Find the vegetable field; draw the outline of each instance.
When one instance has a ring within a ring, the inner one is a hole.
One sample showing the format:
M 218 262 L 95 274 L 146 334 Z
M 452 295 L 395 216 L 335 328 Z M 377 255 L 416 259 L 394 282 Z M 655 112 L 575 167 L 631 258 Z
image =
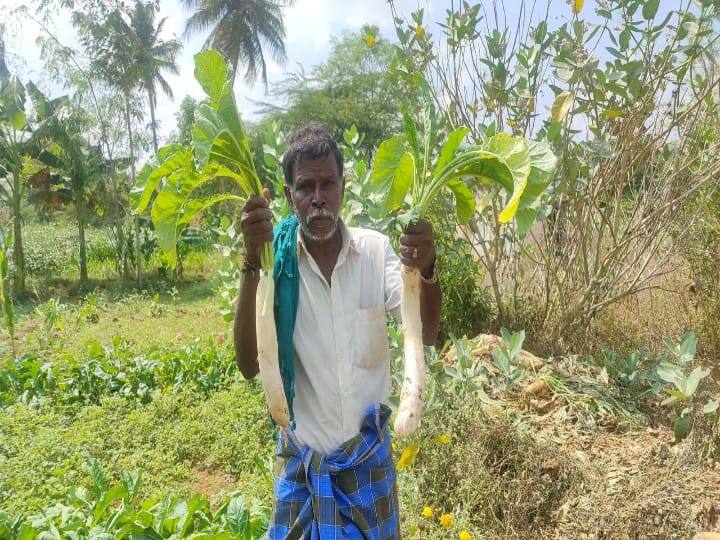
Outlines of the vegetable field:
M 281 160 L 296 126 L 321 121 L 336 138 L 344 160 L 344 197 L 340 214 L 347 226 L 380 230 L 398 250 L 400 234 L 420 218 L 432 224 L 443 302 L 439 336 L 433 346 L 422 346 L 418 271 L 403 267 L 402 321 L 389 320 L 392 427 L 403 537 L 429 539 L 532 538 L 720 538 L 720 3 L 714 0 L 551 0 L 535 2 L 348 2 L 348 9 L 365 15 L 351 22 L 319 17 L 310 2 L 186 0 L 182 2 L 12 0 L 0 14 L 0 540 L 46 538 L 263 538 L 272 512 L 275 441 L 289 419 L 275 336 L 271 244 L 263 247 L 261 284 L 256 299 L 260 377 L 245 381 L 236 363 L 232 328 L 245 248 L 239 222 L 244 201 L 267 188 L 274 223 L 290 215 Z

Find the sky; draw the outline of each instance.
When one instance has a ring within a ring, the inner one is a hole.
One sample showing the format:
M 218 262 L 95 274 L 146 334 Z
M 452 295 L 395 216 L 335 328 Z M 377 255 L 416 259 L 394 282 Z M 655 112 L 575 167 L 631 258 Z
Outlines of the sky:
M 343 0 L 341 9 L 337 0 L 297 0 L 293 6 L 285 10 L 287 63 L 281 67 L 267 55 L 269 88 L 284 77 L 286 73 L 298 71 L 300 64 L 307 71 L 327 58 L 330 51 L 331 36 L 360 30 L 364 24 L 378 25 L 383 36 L 394 37 L 394 30 L 387 0 Z M 11 70 L 25 80 L 33 80 L 52 95 L 64 93 L 63 89 L 47 78 L 35 39 L 41 30 L 33 21 L 10 15 L 17 7 L 28 4 L 27 0 L 0 0 L 0 20 L 5 20 L 8 26 L 6 40 Z M 175 115 L 184 96 L 203 97 L 203 92 L 193 77 L 193 55 L 201 49 L 207 35 L 197 35 L 188 40 L 183 40 L 183 49 L 178 61 L 180 69 L 179 75 L 166 74 L 167 79 L 174 91 L 174 100 L 159 94 L 157 111 L 161 140 L 175 128 Z M 252 101 L 270 101 L 262 84 L 248 85 L 239 76 L 235 88 L 239 106 L 244 118 L 256 119 L 257 106 Z M 160 0 L 160 17 L 167 17 L 164 38 L 176 37 L 181 39 L 188 13 L 177 0 Z M 52 28 L 64 45 L 77 47 L 77 37 L 72 26 L 68 12 L 63 12 L 52 23 Z M 397 0 L 396 5 L 408 13 L 417 7 L 417 0 Z M 425 4 L 425 9 L 431 13 L 445 7 L 436 2 L 435 7 Z
M 382 38 L 396 40 L 390 8 L 386 0 L 296 0 L 292 7 L 285 9 L 284 15 L 287 34 L 286 47 L 288 60 L 284 66 L 280 66 L 267 57 L 269 87 L 281 80 L 290 72 L 297 72 L 300 65 L 307 71 L 327 59 L 331 46 L 331 37 L 347 32 L 359 31 L 364 24 L 378 25 Z M 35 42 L 36 37 L 41 31 L 38 25 L 26 18 L 13 17 L 11 12 L 21 6 L 38 0 L 0 0 L 0 20 L 7 23 L 6 45 L 10 58 L 10 69 L 24 80 L 33 80 L 51 96 L 69 92 L 50 80 L 45 72 L 39 49 Z M 201 49 L 207 35 L 197 35 L 188 40 L 182 40 L 184 46 L 178 61 L 180 69 L 179 75 L 166 74 L 167 79 L 174 91 L 174 101 L 159 94 L 157 112 L 161 141 L 171 133 L 176 125 L 175 115 L 184 96 L 189 95 L 200 98 L 203 94 L 193 75 L 193 55 Z M 438 21 L 444 19 L 445 11 L 452 3 L 459 4 L 459 0 L 395 0 L 396 7 L 406 16 L 419 7 L 424 9 L 430 32 L 439 34 Z M 248 85 L 238 76 L 235 89 L 239 107 L 244 119 L 257 119 L 258 107 L 253 101 L 272 101 L 262 84 Z M 176 37 L 180 39 L 189 14 L 177 0 L 160 0 L 160 17 L 167 17 L 164 38 Z M 72 26 L 68 12 L 61 12 L 51 23 L 54 32 L 64 45 L 77 48 L 77 37 Z M 548 23 L 552 28 L 571 19 L 571 10 L 567 0 L 551 0 Z M 504 5 L 508 22 L 514 23 L 521 0 L 501 0 L 497 5 Z M 583 11 L 583 17 L 593 14 L 597 0 L 585 0 Z M 679 7 L 680 0 L 662 0 L 660 12 Z M 544 1 L 537 1 L 537 13 L 544 15 Z M 487 10 L 495 0 L 480 0 Z

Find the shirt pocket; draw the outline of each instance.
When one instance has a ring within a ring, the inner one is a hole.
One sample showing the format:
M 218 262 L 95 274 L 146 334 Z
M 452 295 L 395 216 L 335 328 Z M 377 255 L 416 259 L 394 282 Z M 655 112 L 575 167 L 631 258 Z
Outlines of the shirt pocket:
M 354 332 L 355 336 L 355 342 L 354 353 L 357 366 L 364 368 L 373 368 L 382 365 L 389 357 L 389 346 L 385 308 L 382 304 L 378 307 L 357 310 L 357 326 Z

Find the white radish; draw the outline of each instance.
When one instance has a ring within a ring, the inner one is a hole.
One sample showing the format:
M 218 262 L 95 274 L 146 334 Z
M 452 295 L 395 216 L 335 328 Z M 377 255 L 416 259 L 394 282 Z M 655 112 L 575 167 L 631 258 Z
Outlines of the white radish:
M 287 428 L 290 418 L 288 405 L 279 368 L 278 347 L 273 307 L 274 293 L 274 281 L 271 273 L 263 270 L 258 285 L 256 295 L 256 333 L 258 361 L 260 376 L 270 414 L 276 423 L 282 428 Z
M 406 437 L 412 434 L 418 427 L 424 402 L 424 391 L 426 375 L 422 334 L 422 323 L 420 309 L 420 273 L 418 269 L 408 267 L 403 265 L 401 272 L 402 284 L 401 307 L 401 314 L 404 338 L 404 375 L 398 411 L 394 425 L 395 433 L 400 437 Z

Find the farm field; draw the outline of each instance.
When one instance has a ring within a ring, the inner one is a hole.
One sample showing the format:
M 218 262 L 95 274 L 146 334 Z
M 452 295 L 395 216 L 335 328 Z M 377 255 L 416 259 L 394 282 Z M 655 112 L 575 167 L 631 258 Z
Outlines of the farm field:
M 720 536 L 720 6 L 717 1 L 601 0 L 464 2 L 348 1 L 347 12 L 321 15 L 312 1 L 11 0 L 0 7 L 0 540 L 65 539 L 260 539 L 272 534 L 275 481 L 287 471 L 276 456 L 278 438 L 289 417 L 302 341 L 287 342 L 288 310 L 324 300 L 288 291 L 302 277 L 298 254 L 337 241 L 338 257 L 320 279 L 333 292 L 344 239 L 339 223 L 379 231 L 384 248 L 380 315 L 361 301 L 353 332 L 374 327 L 338 354 L 362 356 L 365 345 L 386 342 L 375 324 L 385 313 L 389 361 L 391 443 L 385 470 L 396 470 L 401 538 L 470 540 L 510 538 L 719 540 Z M 351 384 L 370 395 L 371 361 L 354 359 Z M 373 279 L 365 267 L 345 293 L 372 294 Z M 402 324 L 387 306 L 397 292 Z M 253 376 L 256 348 L 261 376 Z M 333 173 L 302 175 L 299 168 Z

